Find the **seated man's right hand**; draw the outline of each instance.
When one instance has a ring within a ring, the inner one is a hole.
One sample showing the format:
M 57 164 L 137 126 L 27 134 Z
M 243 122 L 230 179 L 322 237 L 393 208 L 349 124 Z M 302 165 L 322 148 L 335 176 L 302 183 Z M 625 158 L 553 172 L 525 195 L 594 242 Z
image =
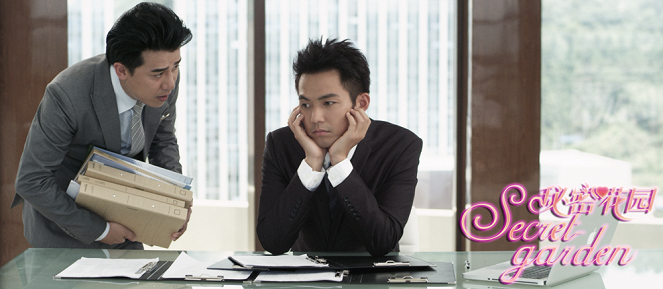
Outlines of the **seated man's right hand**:
M 304 116 L 301 112 L 300 106 L 296 106 L 293 110 L 288 120 L 288 125 L 299 143 L 305 151 L 307 164 L 315 171 L 321 171 L 323 163 L 327 150 L 319 147 L 311 137 L 310 138 L 302 124 Z
M 124 243 L 126 239 L 136 242 L 136 235 L 130 230 L 124 226 L 118 223 L 114 222 L 109 222 L 109 231 L 105 238 L 99 241 L 109 245 Z

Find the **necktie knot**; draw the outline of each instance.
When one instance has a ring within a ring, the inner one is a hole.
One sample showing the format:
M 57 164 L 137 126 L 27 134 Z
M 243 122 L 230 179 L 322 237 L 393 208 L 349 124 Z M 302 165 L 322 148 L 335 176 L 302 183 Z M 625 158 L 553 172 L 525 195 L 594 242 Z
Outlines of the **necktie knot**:
M 145 104 L 140 101 L 137 100 L 135 105 L 132 107 L 134 115 L 137 113 L 137 114 L 141 114 L 143 108 Z

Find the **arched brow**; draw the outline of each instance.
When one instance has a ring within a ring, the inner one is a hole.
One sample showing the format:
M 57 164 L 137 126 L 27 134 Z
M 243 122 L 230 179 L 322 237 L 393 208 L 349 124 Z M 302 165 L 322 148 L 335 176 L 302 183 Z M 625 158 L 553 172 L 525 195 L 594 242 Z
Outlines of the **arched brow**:
M 156 73 L 164 71 L 170 68 L 170 66 L 168 67 L 162 68 L 158 68 L 151 70 L 151 72 Z M 178 64 L 180 63 L 182 59 L 180 58 L 179 60 L 175 62 L 174 66 L 180 65 Z
M 330 99 L 328 98 L 338 97 L 339 95 L 334 93 L 330 93 L 325 95 L 324 95 L 317 98 L 319 100 Z M 311 101 L 308 98 L 303 95 L 299 95 L 299 100 Z

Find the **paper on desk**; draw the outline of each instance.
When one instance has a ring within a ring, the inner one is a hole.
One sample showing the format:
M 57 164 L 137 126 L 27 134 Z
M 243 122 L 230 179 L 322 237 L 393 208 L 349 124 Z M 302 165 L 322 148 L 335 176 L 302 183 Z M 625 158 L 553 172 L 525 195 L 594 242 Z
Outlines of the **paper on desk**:
M 184 279 L 188 274 L 195 278 L 223 277 L 223 280 L 246 280 L 251 275 L 252 271 L 230 270 L 209 270 L 206 268 L 215 263 L 215 261 L 207 262 L 200 261 L 193 258 L 184 252 L 181 253 L 168 269 L 161 277 L 164 279 Z
M 324 281 L 341 282 L 343 278 L 343 274 L 334 270 L 322 270 L 316 269 L 312 270 L 302 269 L 292 271 L 263 271 L 256 277 L 255 281 L 272 282 L 305 282 Z
M 156 264 L 159 260 L 159 258 L 149 259 L 117 259 L 95 258 L 90 258 L 82 257 L 64 270 L 55 276 L 57 278 L 94 278 L 117 277 L 125 277 L 133 279 L 139 279 L 145 272 L 145 270 L 140 270 L 152 263 Z
M 310 260 L 306 254 L 301 255 L 279 255 L 275 256 L 271 255 L 265 256 L 261 256 L 249 255 L 229 256 L 229 259 L 245 267 L 249 266 L 254 267 L 277 268 L 302 267 L 322 267 L 320 268 L 329 267 L 329 265 L 320 263 Z

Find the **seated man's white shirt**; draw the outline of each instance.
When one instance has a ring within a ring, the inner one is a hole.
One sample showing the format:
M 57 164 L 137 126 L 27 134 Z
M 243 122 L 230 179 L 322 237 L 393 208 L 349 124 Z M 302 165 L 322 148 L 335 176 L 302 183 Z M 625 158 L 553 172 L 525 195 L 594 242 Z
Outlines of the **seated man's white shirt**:
M 333 187 L 335 187 L 346 179 L 352 171 L 353 167 L 351 161 L 350 161 L 353 156 L 356 149 L 356 144 L 349 152 L 347 158 L 333 166 L 329 168 L 330 160 L 329 153 L 326 154 L 323 165 L 323 169 L 321 172 L 315 171 L 308 165 L 305 160 L 302 160 L 297 172 L 302 183 L 309 191 L 314 191 L 321 183 L 324 177 L 325 173 L 327 173 L 330 182 Z

